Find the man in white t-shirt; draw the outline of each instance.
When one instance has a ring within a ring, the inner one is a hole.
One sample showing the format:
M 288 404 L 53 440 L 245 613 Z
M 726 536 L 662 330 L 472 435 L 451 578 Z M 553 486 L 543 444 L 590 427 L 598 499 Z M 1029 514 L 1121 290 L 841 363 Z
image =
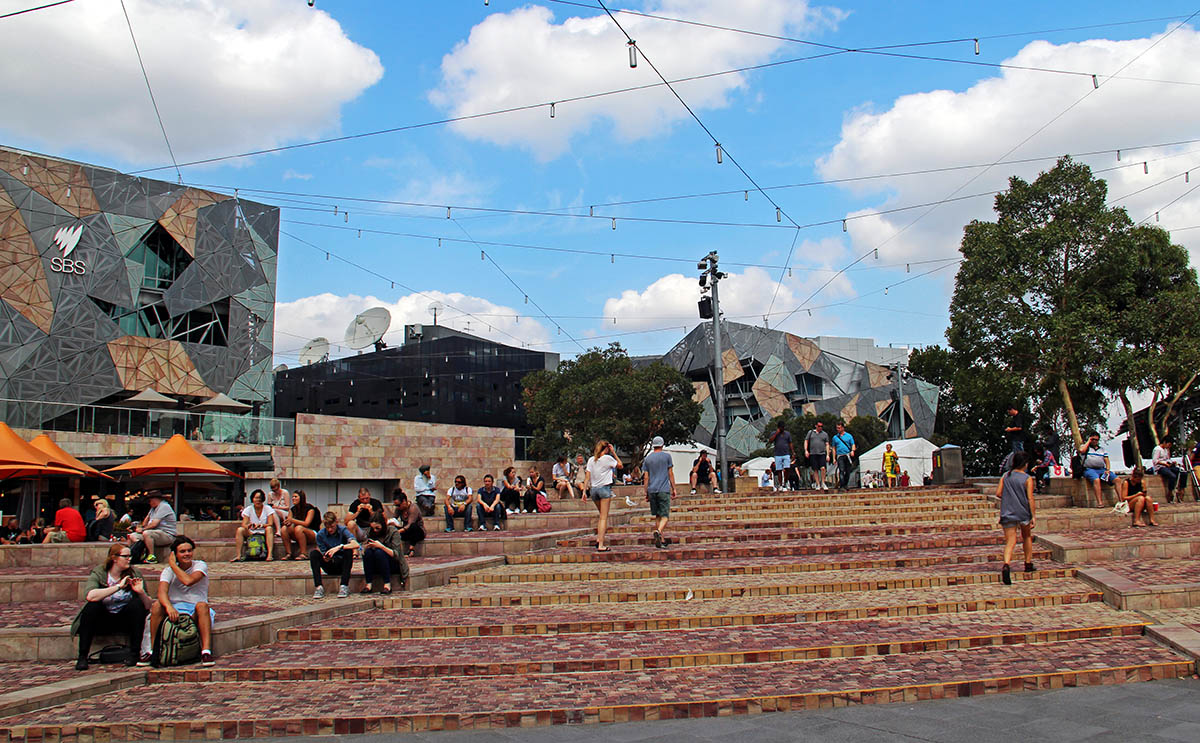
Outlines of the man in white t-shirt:
M 160 575 L 156 601 L 151 608 L 150 631 L 152 636 L 156 636 L 164 617 L 175 623 L 183 612 L 192 615 L 196 622 L 201 640 L 201 665 L 210 666 L 214 664 L 212 652 L 212 627 L 215 620 L 215 612 L 208 605 L 209 581 L 207 564 L 203 561 L 194 559 L 195 543 L 186 536 L 180 536 L 175 539 L 165 568 Z

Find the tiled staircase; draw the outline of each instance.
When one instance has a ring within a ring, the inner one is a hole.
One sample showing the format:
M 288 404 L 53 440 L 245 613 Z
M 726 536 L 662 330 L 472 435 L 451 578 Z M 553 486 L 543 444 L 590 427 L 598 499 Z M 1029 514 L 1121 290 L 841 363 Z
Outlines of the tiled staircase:
M 1196 670 L 1186 614 L 1164 631 L 1146 629 L 1161 620 L 1103 603 L 1112 591 L 1093 580 L 1079 580 L 1079 564 L 1051 561 L 1054 537 L 1036 548 L 1034 573 L 1015 572 L 1011 587 L 999 582 L 1000 537 L 994 504 L 979 491 L 959 488 L 800 494 L 757 491 L 719 496 L 683 496 L 674 503 L 668 548 L 651 546 L 649 513 L 630 510 L 610 532 L 611 551 L 598 553 L 589 534 L 546 524 L 543 532 L 453 535 L 451 543 L 528 537 L 534 552 L 505 547 L 488 565 L 465 565 L 411 593 L 341 602 L 356 609 L 272 628 L 274 643 L 223 653 L 216 666 L 151 670 L 137 685 L 84 697 L 63 706 L 22 711 L 0 720 L 0 740 L 63 741 L 224 738 L 524 726 L 708 716 L 926 699 L 1189 676 Z M 1067 537 L 1088 550 L 1154 538 L 1149 529 L 1131 529 L 1081 508 L 1039 515 L 1079 529 Z M 1200 533 L 1180 509 L 1180 518 L 1161 536 L 1175 553 L 1200 545 Z M 293 589 L 293 568 L 250 566 L 288 573 L 277 578 L 240 578 L 241 602 L 256 580 L 270 581 L 282 594 Z M 1156 579 L 1190 580 L 1190 568 L 1157 565 Z M 294 606 L 338 607 L 335 598 L 313 603 L 296 590 Z

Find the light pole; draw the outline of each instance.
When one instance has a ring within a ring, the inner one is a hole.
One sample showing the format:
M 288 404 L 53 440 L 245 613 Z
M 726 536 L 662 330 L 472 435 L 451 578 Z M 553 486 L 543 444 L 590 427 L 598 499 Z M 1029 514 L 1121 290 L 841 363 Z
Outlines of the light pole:
M 716 413 L 716 422 L 715 441 L 721 482 L 727 491 L 729 487 L 729 474 L 726 460 L 723 362 L 721 344 L 720 314 L 718 284 L 726 275 L 718 270 L 718 255 L 716 251 L 710 251 L 696 266 L 701 272 L 699 280 L 701 291 L 701 298 L 699 304 L 699 314 L 702 319 L 712 318 L 713 322 L 713 370 L 714 398 Z M 710 292 L 710 296 L 704 296 L 705 292 Z

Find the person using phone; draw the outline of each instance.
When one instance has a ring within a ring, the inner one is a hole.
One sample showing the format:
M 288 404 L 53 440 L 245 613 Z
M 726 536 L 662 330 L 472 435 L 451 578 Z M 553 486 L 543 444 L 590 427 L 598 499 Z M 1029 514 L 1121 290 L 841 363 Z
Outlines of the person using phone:
M 75 669 L 88 670 L 90 651 L 94 636 L 111 634 L 124 635 L 128 640 L 128 654 L 124 661 L 125 666 L 134 666 L 140 659 L 138 653 L 147 615 L 152 605 L 152 599 L 146 592 L 141 574 L 131 567 L 132 552 L 130 547 L 122 542 L 111 545 L 105 562 L 92 570 L 85 588 L 85 603 L 73 622 L 72 635 L 78 635 L 78 654 Z
M 592 456 L 586 464 L 587 476 L 585 487 L 597 509 L 597 552 L 608 552 L 610 549 L 605 543 L 609 511 L 613 495 L 612 488 L 615 470 L 623 465 L 616 454 L 613 445 L 602 438 L 595 445 Z
M 407 585 L 409 577 L 409 567 L 406 560 L 404 544 L 398 530 L 387 522 L 383 513 L 372 514 L 362 547 L 362 560 L 365 578 L 361 594 L 368 594 L 372 592 L 376 580 L 381 580 L 380 594 L 391 594 L 391 580 L 393 573 L 399 574 L 402 591 Z

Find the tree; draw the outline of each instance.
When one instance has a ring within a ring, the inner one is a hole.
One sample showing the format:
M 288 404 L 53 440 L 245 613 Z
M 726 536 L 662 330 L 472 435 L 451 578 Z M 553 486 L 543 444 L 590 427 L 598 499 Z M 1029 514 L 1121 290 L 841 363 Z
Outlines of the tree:
M 1165 230 L 1149 226 L 1136 226 L 1125 235 L 1123 248 L 1115 257 L 1123 262 L 1112 266 L 1111 289 L 1117 298 L 1117 343 L 1105 356 L 1104 385 L 1122 401 L 1132 445 L 1139 454 L 1148 451 L 1139 440 L 1128 390 L 1149 390 L 1152 394 L 1148 419 L 1151 446 L 1156 446 L 1169 432 L 1176 405 L 1194 388 L 1200 368 L 1200 332 L 1194 320 L 1200 313 L 1200 288 L 1186 248 L 1172 244 Z
M 606 438 L 630 459 L 630 467 L 639 464 L 653 437 L 662 436 L 668 444 L 687 442 L 699 422 L 701 407 L 693 398 L 694 387 L 682 373 L 660 362 L 635 369 L 623 348 L 615 343 L 604 349 L 594 348 L 572 360 L 562 362 L 557 370 L 533 372 L 522 379 L 527 420 L 535 429 L 532 449 L 536 456 L 547 458 L 573 450 L 589 453 L 595 441 Z
M 996 196 L 994 208 L 998 216 L 996 222 L 974 221 L 965 227 L 961 248 L 963 260 L 957 275 L 947 339 L 959 359 L 969 359 L 1001 377 L 1012 376 L 1025 388 L 1056 391 L 1076 445 L 1083 443 L 1072 389 L 1095 388 L 1104 353 L 1112 349 L 1118 337 L 1116 295 L 1111 290 L 1111 265 L 1120 263 L 1120 250 L 1127 245 L 1132 223 L 1123 209 L 1106 207 L 1107 184 L 1093 176 L 1089 168 L 1065 157 L 1031 184 L 1013 176 L 1008 190 Z

